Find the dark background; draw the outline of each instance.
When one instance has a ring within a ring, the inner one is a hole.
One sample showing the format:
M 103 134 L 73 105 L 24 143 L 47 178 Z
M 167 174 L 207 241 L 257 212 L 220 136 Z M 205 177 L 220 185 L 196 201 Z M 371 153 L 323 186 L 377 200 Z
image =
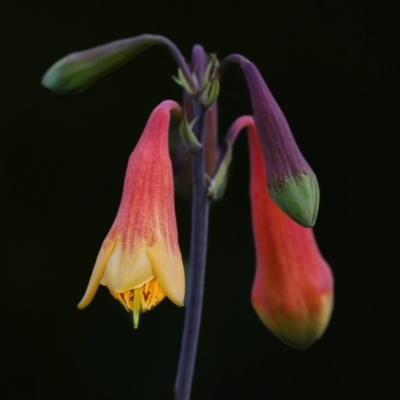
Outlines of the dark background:
M 250 297 L 255 261 L 249 209 L 247 144 L 244 135 L 237 143 L 225 200 L 212 208 L 203 321 L 191 399 L 313 399 L 398 398 L 399 356 L 399 291 L 397 247 L 398 243 L 398 145 L 400 100 L 398 22 L 394 7 L 387 1 L 246 0 L 238 5 L 217 2 L 57 0 L 22 1 L 2 5 L 3 28 L 9 26 L 2 40 L 2 110 L 0 144 L 0 233 L 1 237 L 0 320 L 0 397 L 6 399 L 170 399 L 178 360 L 184 312 L 167 300 L 142 317 L 140 329 L 133 331 L 126 311 L 101 287 L 92 304 L 82 312 L 75 308 L 85 289 L 101 243 L 114 218 L 119 203 L 126 163 L 152 109 L 165 98 L 180 99 L 180 91 L 170 77 L 177 71 L 171 56 L 162 47 L 154 47 L 80 97 L 63 98 L 41 88 L 40 78 L 52 63 L 69 53 L 145 32 L 165 35 L 175 42 L 187 58 L 194 43 L 201 43 L 208 52 L 217 52 L 220 60 L 231 53 L 240 53 L 256 63 L 287 117 L 302 152 L 318 176 L 321 192 L 321 207 L 315 231 L 321 250 L 335 273 L 335 310 L 325 336 L 305 352 L 285 347 L 266 330 L 251 307 Z M 220 138 L 236 116 L 251 112 L 247 89 L 239 68 L 231 67 L 223 78 L 220 99 Z M 182 253 L 189 251 L 190 205 L 181 199 L 176 203 Z

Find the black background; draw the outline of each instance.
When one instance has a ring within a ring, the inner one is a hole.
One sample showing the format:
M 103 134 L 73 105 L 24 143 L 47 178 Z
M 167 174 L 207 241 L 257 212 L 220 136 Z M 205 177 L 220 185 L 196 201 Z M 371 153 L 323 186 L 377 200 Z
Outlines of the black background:
M 133 331 L 127 314 L 102 286 L 90 307 L 81 312 L 75 308 L 85 289 L 101 243 L 112 222 L 119 204 L 126 162 L 153 108 L 164 99 L 180 99 L 179 89 L 171 78 L 177 67 L 164 48 L 154 47 L 83 95 L 65 98 L 51 94 L 40 86 L 40 79 L 48 67 L 66 54 L 141 33 L 163 34 L 175 42 L 187 58 L 194 43 L 201 43 L 208 52 L 217 52 L 220 59 L 239 52 L 256 63 L 287 117 L 302 152 L 318 176 L 321 192 L 321 207 L 315 231 L 321 250 L 335 273 L 335 310 L 325 336 L 305 352 L 285 347 L 264 328 L 249 302 L 255 262 L 249 207 L 247 142 L 243 135 L 236 144 L 229 185 L 223 202 L 212 208 L 204 310 L 192 399 L 353 399 L 368 396 L 383 399 L 398 399 L 399 353 L 399 330 L 396 325 L 399 314 L 398 245 L 398 145 L 400 100 L 398 27 L 395 8 L 387 1 L 247 0 L 235 5 L 221 2 L 49 0 L 34 2 L 23 0 L 2 6 L 2 26 L 7 29 L 2 39 L 2 110 L 0 144 L 0 233 L 1 237 L 0 320 L 0 397 L 6 399 L 170 399 L 178 360 L 184 312 L 167 300 L 142 317 L 140 329 Z M 220 99 L 220 139 L 237 116 L 251 112 L 247 89 L 239 68 L 231 67 L 223 78 Z M 182 253 L 189 253 L 190 205 L 181 199 L 176 204 Z

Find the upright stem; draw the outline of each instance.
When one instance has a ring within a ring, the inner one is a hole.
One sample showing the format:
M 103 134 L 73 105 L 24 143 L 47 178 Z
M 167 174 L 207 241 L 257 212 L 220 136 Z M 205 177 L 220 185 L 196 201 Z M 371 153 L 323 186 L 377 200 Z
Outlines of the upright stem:
M 209 206 L 209 200 L 206 195 L 205 167 L 204 150 L 192 156 L 192 183 L 193 187 L 191 241 L 190 272 L 189 286 L 186 304 L 186 311 L 182 343 L 179 363 L 175 387 L 175 400 L 189 400 L 190 396 L 195 361 L 199 334 L 203 299 L 205 273 L 207 241 Z M 197 104 L 199 119 L 195 127 L 195 132 L 200 141 L 203 142 L 207 110 Z

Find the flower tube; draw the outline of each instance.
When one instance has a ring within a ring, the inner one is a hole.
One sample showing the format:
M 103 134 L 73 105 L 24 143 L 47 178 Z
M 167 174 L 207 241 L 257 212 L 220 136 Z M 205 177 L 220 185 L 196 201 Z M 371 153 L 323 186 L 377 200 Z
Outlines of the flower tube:
M 248 124 L 248 134 L 251 168 L 251 178 L 250 189 L 253 229 L 255 241 L 257 263 L 256 270 L 252 291 L 252 304 L 263 323 L 283 342 L 293 347 L 301 349 L 308 347 L 323 334 L 328 324 L 333 306 L 333 278 L 330 268 L 320 253 L 311 228 L 304 228 L 288 217 L 273 201 L 267 190 L 263 156 L 258 136 L 254 124 Z
M 129 159 L 120 206 L 114 222 L 102 245 L 85 294 L 78 306 L 83 309 L 91 302 L 100 284 L 107 286 L 111 294 L 121 302 L 127 310 L 134 312 L 134 327 L 137 328 L 140 313 L 153 308 L 166 296 L 178 306 L 183 306 L 185 289 L 184 270 L 178 240 L 175 212 L 172 169 L 168 148 L 168 134 L 170 111 L 181 114 L 180 106 L 172 101 L 163 101 L 152 113 L 141 137 Z

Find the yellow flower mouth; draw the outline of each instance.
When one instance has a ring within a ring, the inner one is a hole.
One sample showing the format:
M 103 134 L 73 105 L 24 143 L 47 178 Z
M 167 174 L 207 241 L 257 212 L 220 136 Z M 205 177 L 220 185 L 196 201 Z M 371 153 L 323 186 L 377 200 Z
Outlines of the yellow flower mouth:
M 165 296 L 165 294 L 158 283 L 157 279 L 152 279 L 142 286 L 141 287 L 132 289 L 119 293 L 110 290 L 110 294 L 120 302 L 124 306 L 127 311 L 133 311 L 134 321 L 134 329 L 138 328 L 140 313 L 150 310 L 156 306 Z

